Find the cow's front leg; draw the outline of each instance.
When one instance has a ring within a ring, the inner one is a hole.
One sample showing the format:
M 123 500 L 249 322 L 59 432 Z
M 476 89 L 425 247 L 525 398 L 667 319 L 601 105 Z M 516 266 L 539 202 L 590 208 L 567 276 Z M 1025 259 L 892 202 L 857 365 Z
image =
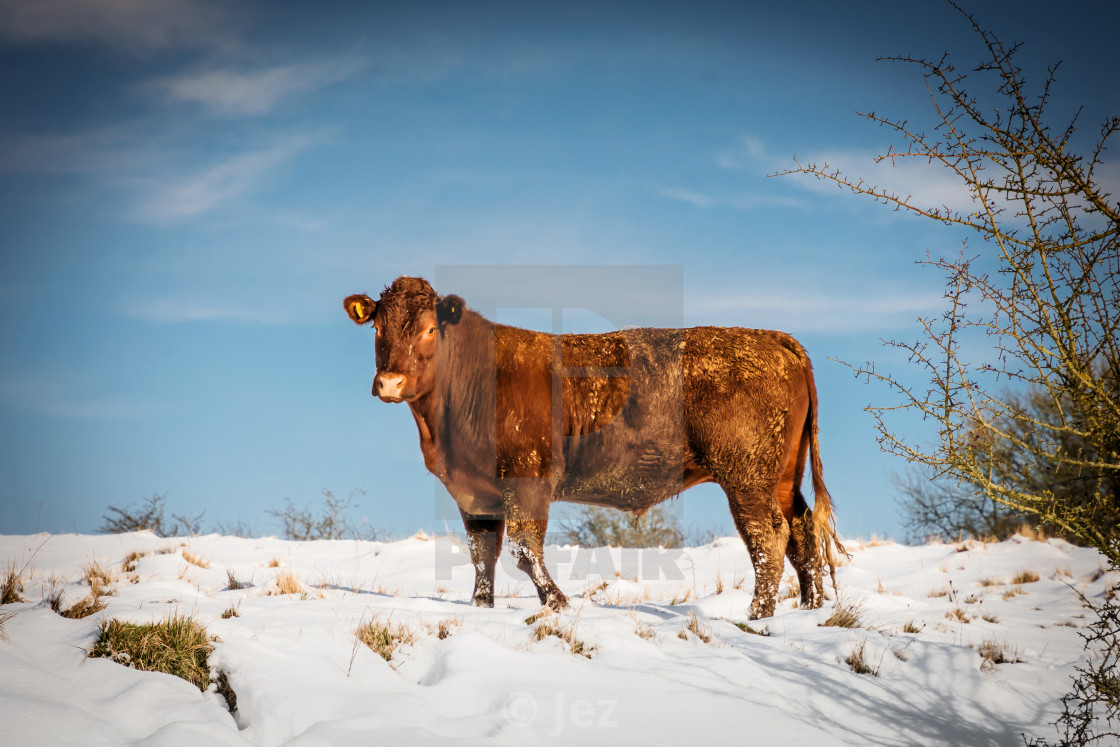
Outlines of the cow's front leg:
M 539 519 L 509 519 L 506 523 L 510 549 L 518 568 L 527 574 L 533 582 L 541 602 L 557 612 L 567 605 L 568 600 L 550 576 L 545 565 L 543 551 L 543 544 L 547 526 L 547 518 Z
M 486 607 L 494 607 L 495 564 L 500 553 L 505 522 L 501 517 L 496 518 L 472 516 L 461 512 L 467 534 L 468 547 L 475 572 L 475 582 L 472 600 L 475 606 Z

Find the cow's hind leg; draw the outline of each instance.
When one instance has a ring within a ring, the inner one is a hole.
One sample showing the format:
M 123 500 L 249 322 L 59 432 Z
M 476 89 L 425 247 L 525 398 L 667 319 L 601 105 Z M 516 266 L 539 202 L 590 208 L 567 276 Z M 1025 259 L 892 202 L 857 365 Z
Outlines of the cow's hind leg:
M 780 509 L 773 499 L 773 488 L 745 490 L 737 490 L 725 488 L 735 524 L 749 551 L 755 571 L 755 591 L 750 611 L 750 618 L 755 619 L 772 616 L 775 608 L 780 580 L 784 565 L 789 526 Z
M 494 607 L 494 583 L 496 562 L 500 553 L 505 522 L 503 517 L 473 517 L 463 513 L 462 517 L 466 528 L 468 545 L 475 574 L 475 584 L 472 598 L 474 606 L 487 607 Z
M 543 544 L 547 526 L 547 519 L 511 519 L 507 521 L 508 544 L 518 568 L 527 574 L 535 585 L 541 603 L 558 612 L 567 605 L 568 600 L 550 576 L 545 565 L 543 551 Z
M 801 598 L 801 608 L 806 609 L 815 609 L 820 607 L 824 600 L 822 563 L 814 531 L 812 510 L 808 507 L 801 492 L 797 488 L 794 500 L 793 513 L 790 523 L 790 533 L 786 553 L 798 576 Z

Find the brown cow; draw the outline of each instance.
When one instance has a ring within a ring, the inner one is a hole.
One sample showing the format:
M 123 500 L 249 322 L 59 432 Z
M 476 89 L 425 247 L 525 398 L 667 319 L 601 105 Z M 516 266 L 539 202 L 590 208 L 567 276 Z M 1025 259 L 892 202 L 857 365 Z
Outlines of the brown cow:
M 834 547 L 841 552 L 818 453 L 816 392 L 809 359 L 800 344 L 784 332 L 735 328 L 633 329 L 610 333 L 553 335 L 496 324 L 467 308 L 457 295 L 438 296 L 426 280 L 401 276 L 375 300 L 362 294 L 348 296 L 343 303 L 353 322 L 376 327 L 376 371 L 372 393 L 385 402 L 407 402 L 417 423 L 425 466 L 441 480 L 461 510 L 476 572 L 474 604 L 493 606 L 495 565 L 505 533 L 518 567 L 531 577 L 542 603 L 558 610 L 568 602 L 544 566 L 543 545 L 550 503 L 558 500 L 614 507 L 638 514 L 696 484 L 715 481 L 726 492 L 736 525 L 757 571 L 751 618 L 771 616 L 786 555 L 799 575 L 802 607 L 818 608 L 823 602 L 822 568 L 835 569 Z M 810 511 L 800 489 L 807 456 L 810 464 L 816 505 Z

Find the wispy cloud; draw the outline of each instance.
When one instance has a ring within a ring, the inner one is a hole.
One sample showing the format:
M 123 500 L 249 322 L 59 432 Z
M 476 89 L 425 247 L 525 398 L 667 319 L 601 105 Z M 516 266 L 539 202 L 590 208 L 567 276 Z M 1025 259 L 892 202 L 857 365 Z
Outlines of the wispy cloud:
M 229 30 L 233 18 L 229 10 L 202 0 L 30 0 L 0 0 L 0 39 L 20 43 L 51 42 L 99 42 L 134 51 L 222 45 L 233 40 Z
M 227 116 L 265 115 L 284 99 L 294 94 L 310 91 L 344 80 L 366 67 L 368 62 L 356 57 L 347 57 L 341 59 L 284 65 L 245 71 L 218 69 L 183 73 L 150 81 L 146 87 L 157 92 L 170 101 L 200 104 L 218 114 Z
M 711 193 L 677 187 L 663 187 L 656 190 L 658 195 L 667 199 L 684 202 L 700 209 L 719 208 L 728 208 L 739 211 L 745 211 L 768 207 L 800 207 L 803 203 L 799 200 L 779 195 L 746 193 Z
M 136 211 L 135 216 L 139 221 L 160 224 L 171 223 L 201 215 L 247 194 L 259 187 L 269 172 L 293 158 L 317 141 L 313 136 L 295 136 L 280 141 L 266 148 L 242 153 L 197 173 L 175 176 L 147 185 L 149 195 Z

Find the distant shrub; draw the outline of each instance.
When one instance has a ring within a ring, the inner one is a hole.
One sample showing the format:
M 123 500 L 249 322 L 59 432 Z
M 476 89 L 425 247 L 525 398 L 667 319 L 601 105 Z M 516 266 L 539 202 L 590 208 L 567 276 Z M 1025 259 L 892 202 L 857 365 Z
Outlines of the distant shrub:
M 341 539 L 359 539 L 373 541 L 384 539 L 385 534 L 382 530 L 363 524 L 354 524 L 346 515 L 349 510 L 354 507 L 356 496 L 366 496 L 364 491 L 356 489 L 345 499 L 338 498 L 329 490 L 322 490 L 323 505 L 317 514 L 306 508 L 297 508 L 287 499 L 283 509 L 270 509 L 268 513 L 280 521 L 282 538 L 299 541 Z
M 173 514 L 169 520 L 165 516 L 166 493 L 152 495 L 145 499 L 137 506 L 120 507 L 109 505 L 109 515 L 103 516 L 103 522 L 98 531 L 104 533 L 122 533 L 148 530 L 161 537 L 184 535 L 196 535 L 202 533 L 202 518 L 205 512 L 198 513 Z
M 621 510 L 596 507 L 584 507 L 576 518 L 560 522 L 559 539 L 563 542 L 591 547 L 652 547 L 675 548 L 683 546 L 685 542 L 685 535 L 676 516 L 661 506 L 655 506 L 641 516 L 634 516 Z

